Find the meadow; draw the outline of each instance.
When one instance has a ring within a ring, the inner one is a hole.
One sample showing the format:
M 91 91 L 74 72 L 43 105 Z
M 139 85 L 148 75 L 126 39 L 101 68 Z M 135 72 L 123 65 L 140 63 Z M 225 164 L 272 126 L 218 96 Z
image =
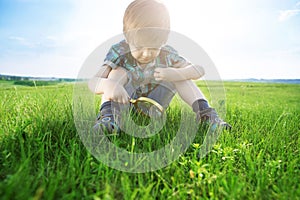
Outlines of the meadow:
M 74 121 L 72 109 L 73 85 L 69 83 L 45 86 L 15 86 L 10 82 L 0 81 L 0 90 L 0 199 L 95 199 L 231 199 L 300 199 L 300 148 L 300 84 L 280 84 L 225 82 L 227 112 L 226 119 L 233 127 L 231 131 L 224 131 L 210 153 L 200 160 L 197 153 L 200 144 L 196 137 L 189 149 L 174 162 L 164 168 L 152 172 L 142 173 L 128 173 L 113 169 L 100 162 L 89 153 L 78 136 Z M 129 146 L 132 141 L 127 138 Z M 199 81 L 198 86 L 204 87 Z

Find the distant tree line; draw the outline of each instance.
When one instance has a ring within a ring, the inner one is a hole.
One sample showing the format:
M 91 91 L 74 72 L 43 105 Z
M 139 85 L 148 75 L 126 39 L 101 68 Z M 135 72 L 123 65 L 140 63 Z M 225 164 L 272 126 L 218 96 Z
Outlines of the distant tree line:
M 68 78 L 62 78 L 48 77 L 50 78 L 44 77 L 27 77 L 21 76 L 5 75 L 1 75 L 0 73 L 0 80 L 4 80 L 19 81 L 47 81 L 64 82 L 72 82 L 76 81 L 76 79 Z
M 15 80 L 13 81 L 22 80 L 29 80 L 29 77 L 14 76 L 6 75 L 0 75 L 0 80 Z
M 17 81 L 14 81 L 14 85 L 32 86 L 44 86 L 53 85 L 59 83 L 56 81 L 42 81 L 26 80 L 21 80 Z

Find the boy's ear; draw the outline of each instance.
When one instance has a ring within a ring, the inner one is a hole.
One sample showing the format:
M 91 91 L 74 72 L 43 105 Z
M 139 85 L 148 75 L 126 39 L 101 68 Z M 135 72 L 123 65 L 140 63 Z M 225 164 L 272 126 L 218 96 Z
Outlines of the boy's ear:
M 127 37 L 125 35 L 125 41 L 129 46 L 129 41 Z
M 128 43 L 128 32 L 123 32 L 123 33 L 126 43 Z

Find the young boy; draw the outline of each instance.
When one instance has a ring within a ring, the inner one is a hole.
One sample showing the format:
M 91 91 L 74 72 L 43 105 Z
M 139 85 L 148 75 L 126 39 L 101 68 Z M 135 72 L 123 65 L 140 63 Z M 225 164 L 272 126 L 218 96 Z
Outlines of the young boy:
M 120 116 L 119 104 L 128 104 L 130 98 L 135 98 L 143 96 L 155 100 L 165 108 L 167 108 L 176 91 L 182 99 L 192 108 L 200 122 L 216 123 L 229 129 L 230 125 L 220 119 L 214 109 L 210 107 L 204 96 L 197 86 L 190 80 L 201 78 L 204 74 L 204 69 L 200 66 L 191 64 L 177 53 L 175 49 L 166 44 L 170 28 L 170 18 L 167 8 L 160 2 L 156 0 L 135 0 L 126 9 L 123 20 L 123 32 L 126 39 L 112 46 L 108 53 L 102 66 L 96 76 L 89 81 L 89 87 L 95 94 L 102 94 L 102 102 L 95 129 L 104 128 L 111 132 L 115 131 L 119 131 L 118 120 Z

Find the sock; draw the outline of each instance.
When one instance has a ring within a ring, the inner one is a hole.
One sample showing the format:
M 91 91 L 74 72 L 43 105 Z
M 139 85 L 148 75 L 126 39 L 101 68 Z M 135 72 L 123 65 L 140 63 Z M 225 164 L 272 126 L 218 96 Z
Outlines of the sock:
M 102 117 L 109 117 L 114 121 L 118 119 L 120 115 L 120 108 L 118 103 L 111 101 L 108 101 L 104 102 L 101 106 L 99 114 L 97 118 L 100 119 Z
M 103 116 L 108 115 L 112 115 L 112 103 L 111 101 L 108 101 L 104 102 L 101 106 L 100 110 L 100 114 Z
M 208 102 L 204 99 L 200 99 L 196 100 L 192 105 L 192 108 L 194 112 L 196 112 L 206 109 L 210 107 L 208 104 Z

